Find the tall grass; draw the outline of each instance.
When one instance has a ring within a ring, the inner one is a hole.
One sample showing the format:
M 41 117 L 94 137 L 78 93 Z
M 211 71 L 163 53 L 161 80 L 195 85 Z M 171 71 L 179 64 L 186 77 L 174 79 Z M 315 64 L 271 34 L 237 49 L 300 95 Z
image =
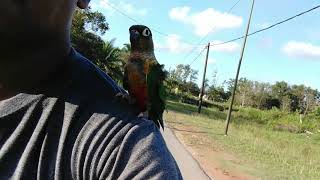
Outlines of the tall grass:
M 273 130 L 282 131 L 286 131 L 294 133 L 304 133 L 307 131 L 315 133 L 320 132 L 320 109 L 308 114 L 300 119 L 300 113 L 294 113 L 284 112 L 275 108 L 271 110 L 261 110 L 253 108 L 246 108 L 236 107 L 236 111 L 234 112 L 232 117 L 233 121 L 237 124 L 251 124 L 265 127 Z M 169 109 L 181 111 L 188 114 L 197 114 L 197 110 L 196 106 L 180 103 L 173 101 L 169 101 L 168 105 Z M 217 120 L 226 120 L 226 112 L 221 111 L 219 108 L 203 108 L 202 115 L 204 115 Z
M 277 109 L 275 109 L 264 111 L 252 108 L 240 108 L 239 111 L 234 113 L 235 123 L 255 123 L 259 124 L 264 125 L 268 128 L 275 130 L 284 131 L 288 131 L 294 133 L 303 133 L 307 131 L 312 132 L 317 132 L 320 128 L 320 116 L 316 115 L 315 113 L 311 113 L 303 117 L 303 116 L 298 113 L 293 113 L 283 112 Z

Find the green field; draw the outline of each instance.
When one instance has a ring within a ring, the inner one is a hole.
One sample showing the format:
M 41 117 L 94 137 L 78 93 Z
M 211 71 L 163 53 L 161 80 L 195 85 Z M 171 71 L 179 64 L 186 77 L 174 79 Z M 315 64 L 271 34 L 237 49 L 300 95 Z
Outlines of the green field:
M 207 109 L 203 109 L 203 113 L 200 115 L 197 114 L 197 107 L 190 105 L 169 101 L 168 106 L 169 111 L 166 115 L 166 120 L 169 125 L 174 127 L 177 124 L 191 127 L 204 133 L 200 136 L 208 136 L 209 142 L 232 154 L 241 160 L 242 164 L 238 168 L 242 171 L 257 178 L 262 179 L 320 179 L 320 133 L 316 131 L 312 134 L 294 132 L 274 130 L 270 125 L 276 123 L 271 119 L 266 119 L 267 122 L 261 123 L 259 119 L 277 117 L 273 115 L 268 116 L 268 112 L 254 113 L 240 110 L 234 113 L 233 122 L 230 127 L 229 136 L 224 137 L 224 121 L 226 117 L 226 113 L 213 108 Z M 300 123 L 292 123 L 298 126 Z

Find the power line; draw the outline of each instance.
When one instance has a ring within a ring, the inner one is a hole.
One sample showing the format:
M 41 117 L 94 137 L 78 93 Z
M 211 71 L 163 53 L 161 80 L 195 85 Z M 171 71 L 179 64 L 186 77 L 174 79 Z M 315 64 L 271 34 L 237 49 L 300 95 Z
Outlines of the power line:
M 113 9 L 122 15 L 126 17 L 132 21 L 138 24 L 144 24 L 142 23 L 141 23 L 137 20 L 131 17 L 119 9 L 107 2 L 104 2 L 107 4 Z M 163 36 L 170 37 L 170 35 L 166 33 L 160 31 L 154 28 L 150 27 L 149 27 L 151 30 Z M 195 46 L 195 44 L 189 42 L 184 40 L 181 40 L 181 41 L 190 45 Z
M 189 65 L 190 66 L 199 58 L 207 47 L 203 48 L 199 54 L 195 57 Z
M 294 19 L 298 17 L 308 13 L 317 9 L 320 8 L 320 5 L 318 5 L 308 10 L 302 12 L 296 15 L 286 19 L 278 22 L 265 28 L 263 28 L 261 29 L 248 34 L 247 38 L 248 37 L 257 34 L 270 29 L 284 23 Z M 243 36 L 236 38 L 219 43 L 212 44 L 209 46 L 216 46 L 225 44 L 239 40 L 244 38 L 246 36 Z M 189 65 L 191 66 L 199 57 L 203 52 L 206 49 L 204 48 L 192 61 Z
M 197 49 L 197 46 L 202 46 L 201 45 L 201 44 L 208 36 L 216 27 L 217 26 L 213 26 L 209 32 L 202 38 L 200 40 L 196 45 L 196 47 L 195 47 L 183 58 L 186 59 Z M 242 0 L 239 0 L 226 12 L 229 13 L 238 5 L 238 3 Z
M 286 19 L 278 22 L 265 28 L 263 28 L 254 32 L 248 34 L 248 37 L 262 32 L 270 29 L 284 23 L 294 19 L 298 17 L 308 13 L 317 9 L 320 8 L 320 5 L 318 5 L 310 9 L 300 13 L 296 15 Z M 225 44 L 239 40 L 244 38 L 246 36 L 242 36 L 237 38 L 236 38 L 219 43 L 213 44 L 210 45 L 212 46 L 216 46 Z

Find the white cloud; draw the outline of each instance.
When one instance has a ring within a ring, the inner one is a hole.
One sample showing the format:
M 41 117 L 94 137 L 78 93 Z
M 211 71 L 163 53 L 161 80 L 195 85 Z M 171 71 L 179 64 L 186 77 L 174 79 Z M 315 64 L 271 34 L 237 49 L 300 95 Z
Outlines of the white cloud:
M 183 7 L 179 7 L 171 9 L 171 12 L 170 10 L 169 15 L 171 19 L 180 21 L 184 21 L 186 17 L 187 17 L 189 12 L 192 9 L 189 7 L 185 6 Z
M 137 15 L 143 16 L 147 14 L 147 9 L 141 8 L 143 9 L 140 9 L 132 5 L 132 4 L 121 1 L 120 1 L 118 6 L 125 11 L 125 13 Z
M 283 46 L 282 51 L 286 54 L 291 57 L 300 58 L 312 59 L 316 59 L 320 60 L 320 46 L 317 46 L 310 43 L 299 42 L 293 41 L 291 41 L 289 42 Z
M 223 41 L 221 41 L 215 40 L 217 41 L 212 41 L 214 42 L 210 43 L 214 45 L 210 48 L 214 51 L 222 52 L 227 53 L 234 53 L 239 51 L 240 49 L 240 45 L 238 43 L 234 42 L 232 42 L 220 45 L 215 45 L 213 44 L 218 44 L 222 42 Z
M 127 14 L 132 15 L 138 15 L 143 16 L 147 14 L 148 10 L 144 8 L 139 8 L 135 6 L 134 5 L 123 1 L 119 1 L 118 3 L 113 3 L 109 1 L 111 0 L 100 0 L 98 4 L 93 4 L 94 7 L 100 7 L 105 9 L 109 11 L 109 13 L 113 13 L 115 10 L 111 7 L 114 7 L 122 11 Z
M 193 46 L 190 45 L 181 41 L 181 36 L 180 36 L 176 34 L 170 34 L 169 36 L 165 38 L 165 43 L 161 44 L 162 43 L 155 43 L 155 48 L 160 50 L 164 50 L 173 53 L 184 53 L 192 50 Z
M 203 11 L 194 13 L 190 13 L 191 9 L 190 7 L 185 6 L 183 7 L 178 7 L 171 9 L 169 13 L 169 17 L 173 20 L 179 21 L 192 26 L 195 28 L 195 34 L 199 36 L 204 36 L 209 33 L 220 31 L 226 29 L 236 28 L 241 26 L 243 22 L 243 21 L 242 17 L 227 13 L 220 12 L 212 8 L 209 8 Z

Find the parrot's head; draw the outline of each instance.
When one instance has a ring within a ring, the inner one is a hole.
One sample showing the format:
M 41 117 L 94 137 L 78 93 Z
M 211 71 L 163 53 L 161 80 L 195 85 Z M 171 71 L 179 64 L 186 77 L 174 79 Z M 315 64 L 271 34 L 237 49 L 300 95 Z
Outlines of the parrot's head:
M 154 48 L 152 37 L 152 33 L 150 29 L 146 26 L 142 25 L 134 25 L 129 28 L 131 47 L 131 51 L 144 52 L 153 52 Z

